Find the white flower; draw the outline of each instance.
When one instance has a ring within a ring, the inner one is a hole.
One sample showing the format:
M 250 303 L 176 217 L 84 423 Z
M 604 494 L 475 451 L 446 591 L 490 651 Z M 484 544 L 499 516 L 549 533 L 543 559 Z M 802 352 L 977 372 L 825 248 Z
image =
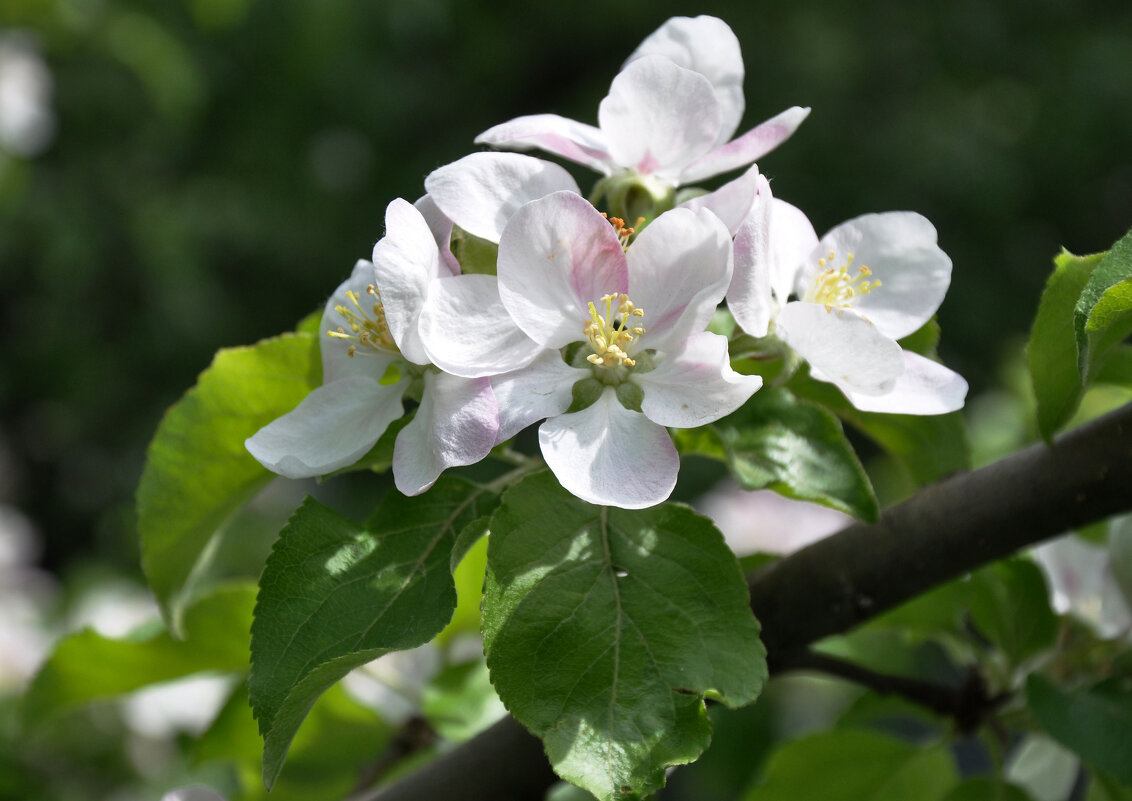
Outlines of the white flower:
M 540 445 L 547 463 L 566 489 L 589 502 L 641 509 L 667 499 L 675 483 L 679 460 L 665 426 L 692 427 L 713 421 L 737 409 L 761 384 L 760 378 L 737 375 L 730 369 L 725 338 L 703 331 L 731 281 L 731 243 L 724 225 L 709 212 L 677 209 L 661 215 L 626 246 L 633 233 L 619 222 L 608 220 L 574 192 L 560 191 L 525 205 L 513 214 L 499 238 L 498 284 L 483 275 L 433 280 L 421 317 L 421 333 L 430 359 L 446 371 L 465 376 L 490 376 L 500 407 L 499 442 L 541 418 Z M 592 402 L 569 413 L 575 387 Z
M 968 387 L 962 377 L 942 365 L 901 348 L 896 340 L 914 332 L 931 319 L 942 301 L 950 281 L 951 261 L 937 245 L 935 228 L 922 216 L 908 211 L 864 215 L 838 225 L 819 240 L 806 216 L 796 208 L 772 197 L 768 182 L 760 175 L 756 202 L 735 237 L 735 272 L 727 297 L 729 307 L 742 328 L 753 336 L 766 336 L 771 330 L 809 363 L 812 377 L 835 384 L 855 407 L 863 411 L 914 414 L 939 414 L 962 408 Z
M 498 428 L 497 405 L 488 380 L 459 378 L 431 368 L 416 326 L 429 282 L 440 276 L 451 276 L 456 265 L 446 247 L 451 226 L 426 197 L 416 207 L 403 200 L 394 200 L 386 211 L 386 236 L 375 245 L 372 263 L 362 259 L 326 304 L 321 326 L 326 333 L 320 341 L 325 380 L 291 412 L 270 423 L 245 442 L 250 453 L 271 471 L 293 478 L 322 475 L 354 463 L 374 445 L 391 422 L 403 416 L 402 398 L 408 392 L 420 391 L 420 404 L 412 421 L 396 437 L 392 468 L 398 489 L 409 496 L 428 490 L 445 468 L 479 462 L 493 446 Z
M 810 112 L 808 108 L 793 107 L 731 141 L 744 111 L 743 85 L 744 69 L 738 41 L 726 22 L 710 16 L 672 18 L 644 41 L 613 80 L 609 93 L 599 106 L 597 127 L 552 114 L 526 115 L 494 127 L 478 136 L 475 142 L 502 148 L 523 149 L 535 147 L 589 167 L 607 176 L 626 171 L 646 182 L 655 181 L 658 195 L 671 188 L 701 180 L 749 165 L 787 139 Z

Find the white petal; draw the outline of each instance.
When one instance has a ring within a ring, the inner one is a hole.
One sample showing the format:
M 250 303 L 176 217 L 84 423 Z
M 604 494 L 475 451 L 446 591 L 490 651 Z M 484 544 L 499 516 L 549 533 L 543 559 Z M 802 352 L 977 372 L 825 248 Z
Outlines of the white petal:
M 435 239 L 423 216 L 412 204 L 397 198 L 388 205 L 386 213 L 386 235 L 375 244 L 373 255 L 378 289 L 391 335 L 405 358 L 416 364 L 427 364 L 428 360 L 418 330 L 417 324 L 427 287 L 432 280 L 448 273 L 448 268 L 442 265 Z
M 762 337 L 767 335 L 771 318 L 776 308 L 771 287 L 771 237 L 772 201 L 769 184 L 765 177 L 760 175 L 756 182 L 756 197 L 751 209 L 736 233 L 734 241 L 734 270 L 727 294 L 728 307 L 743 330 L 752 336 Z
M 576 496 L 591 503 L 631 509 L 653 506 L 667 499 L 675 485 L 679 466 L 679 458 L 666 429 L 650 421 L 643 414 L 625 409 L 617 399 L 613 389 L 609 387 L 594 404 L 579 412 L 561 415 L 548 420 L 540 427 L 539 438 L 544 459 L 563 487 Z
M 539 114 L 519 117 L 491 128 L 475 138 L 476 143 L 507 149 L 522 149 L 539 148 L 608 175 L 613 171 L 615 164 L 608 152 L 604 133 L 598 128 L 553 114 Z
M 494 445 L 498 428 L 498 408 L 488 380 L 461 378 L 429 370 L 424 376 L 425 386 L 421 402 L 413 419 L 398 435 L 395 443 L 392 467 L 397 488 L 405 495 L 417 495 L 431 487 L 445 468 L 471 464 L 483 459 Z
M 534 340 L 544 346 L 555 349 L 583 339 L 583 326 L 589 318 L 588 304 L 609 293 L 625 293 L 628 289 L 628 270 L 624 250 L 612 226 L 586 199 L 574 193 L 558 192 L 524 206 L 515 213 L 501 236 L 498 259 L 499 295 L 515 322 Z
M 967 382 L 957 373 L 938 363 L 912 352 L 904 351 L 905 370 L 897 379 L 891 391 L 880 395 L 863 394 L 841 387 L 850 402 L 861 411 L 917 415 L 935 415 L 955 411 L 963 407 L 968 388 Z
M 455 275 L 460 273 L 460 266 L 451 250 L 451 235 L 454 223 L 439 208 L 432 197 L 426 194 L 417 200 L 414 205 L 424 218 L 436 241 L 443 268 L 447 268 L 447 275 Z
M 770 152 L 791 136 L 810 113 L 810 108 L 792 107 L 765 121 L 740 137 L 718 147 L 685 166 L 677 178 L 681 184 L 691 183 L 748 165 Z
M 575 383 L 592 375 L 589 370 L 573 367 L 565 363 L 557 351 L 545 350 L 531 364 L 520 370 L 493 377 L 491 381 L 499 406 L 499 425 L 498 442 L 502 443 L 536 421 L 562 414 L 568 409 L 572 401 L 572 390 Z
M 373 263 L 358 259 L 349 278 L 339 285 L 326 304 L 320 326 L 320 346 L 324 383 L 330 383 L 348 377 L 363 375 L 379 381 L 390 363 L 399 357 L 391 351 L 388 356 L 370 351 L 355 357 L 349 357 L 350 347 L 355 341 L 328 336 L 327 332 L 343 329 L 346 334 L 351 334 L 347 318 L 336 309 L 341 307 L 355 314 L 364 314 L 374 318 L 372 306 L 375 299 L 367 289 L 377 284 L 377 275 Z M 357 299 L 357 304 L 346 293 L 351 291 Z
M 717 141 L 718 145 L 728 140 L 737 128 L 744 112 L 744 99 L 743 90 L 744 68 L 739 41 L 728 25 L 718 18 L 704 15 L 693 18 L 673 17 L 647 37 L 627 61 L 626 65 L 644 56 L 657 55 L 667 57 L 681 67 L 700 73 L 710 81 L 721 109 L 721 128 Z
M 521 205 L 556 191 L 569 191 L 580 194 L 577 184 L 567 171 L 559 165 L 537 158 L 515 153 L 480 152 L 471 154 L 432 172 L 425 180 L 425 188 L 441 210 L 459 226 L 475 236 L 497 243 L 508 220 Z
M 487 376 L 512 371 L 528 363 L 543 349 L 517 327 L 500 300 L 496 276 L 467 274 L 437 280 L 431 283 L 418 325 L 428 360 L 446 372 L 465 377 Z
M 671 343 L 679 343 L 690 334 L 705 329 L 730 284 L 732 269 L 732 245 L 729 233 L 719 218 L 704 208 L 696 212 L 679 208 L 665 212 L 643 230 L 628 250 L 629 294 L 633 302 L 644 311 L 643 325 L 646 330 L 641 347 L 664 348 Z
M 772 202 L 770 243 L 771 265 L 770 273 L 772 289 L 780 303 L 785 303 L 795 288 L 795 283 L 799 272 L 817 245 L 818 239 L 813 225 L 800 209 L 775 197 Z
M 685 166 L 709 151 L 714 145 L 721 128 L 721 111 L 710 82 L 701 74 L 682 68 L 663 56 L 646 56 L 629 64 L 613 80 L 609 93 L 599 106 L 599 124 L 607 139 L 610 153 L 616 163 L 642 174 L 655 174 L 662 179 L 675 181 Z
M 740 177 L 729 182 L 713 192 L 693 198 L 680 204 L 680 208 L 687 208 L 694 211 L 700 208 L 705 208 L 711 211 L 722 220 L 732 235 L 736 234 L 743 221 L 751 211 L 758 193 L 759 183 L 759 174 L 757 166 L 752 166 Z
M 353 463 L 373 446 L 389 424 L 402 415 L 401 397 L 406 383 L 384 386 L 365 376 L 356 376 L 326 384 L 314 390 L 291 412 L 271 422 L 245 441 L 245 446 L 252 456 L 271 471 L 290 478 L 302 478 L 323 475 Z
M 876 395 L 890 391 L 904 368 L 903 352 L 898 344 L 881 333 L 869 322 L 848 309 L 836 308 L 828 309 L 816 303 L 792 302 L 786 305 L 776 319 L 776 333 L 783 340 L 811 365 L 811 373 L 815 379 L 832 382 L 844 390 Z
M 853 256 L 853 271 L 865 265 L 873 271 L 872 280 L 881 280 L 881 287 L 854 300 L 853 307 L 870 320 L 887 336 L 898 339 L 913 333 L 931 318 L 943 300 L 950 281 L 952 261 L 938 246 L 935 228 L 926 218 L 914 212 L 890 212 L 861 216 L 837 226 L 823 237 L 808 263 L 803 281 L 811 280 L 818 270 L 817 259 L 834 250 L 835 262 L 832 266 L 840 266 L 851 252 Z
M 689 338 L 680 352 L 659 360 L 655 370 L 632 375 L 632 380 L 643 388 L 642 412 L 652 421 L 664 426 L 689 428 L 707 424 L 735 411 L 762 386 L 762 377 L 741 375 L 732 370 L 729 360 L 727 338 L 708 332 L 701 332 Z

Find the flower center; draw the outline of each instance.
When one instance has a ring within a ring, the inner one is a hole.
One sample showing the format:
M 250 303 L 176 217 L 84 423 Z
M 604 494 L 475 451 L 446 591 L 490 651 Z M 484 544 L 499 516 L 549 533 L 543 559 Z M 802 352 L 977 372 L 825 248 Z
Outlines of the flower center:
M 604 306 L 604 315 L 599 314 L 594 302 L 588 303 L 590 319 L 585 322 L 583 332 L 593 352 L 586 358 L 591 364 L 605 368 L 632 367 L 637 363 L 627 353 L 632 343 L 646 331 L 642 326 L 632 326 L 632 318 L 642 318 L 645 312 L 634 305 L 627 294 L 606 294 L 598 301 Z
M 372 308 L 367 311 L 358 293 L 351 290 L 345 293 L 353 306 L 337 305 L 334 310 L 345 320 L 345 327 L 326 331 L 330 337 L 351 341 L 348 350 L 348 356 L 353 357 L 359 352 L 368 355 L 400 353 L 390 332 L 378 289 L 371 283 L 366 290 L 367 294 L 373 296 Z
M 867 281 L 873 273 L 868 266 L 861 266 L 856 273 L 850 273 L 854 255 L 849 253 L 844 264 L 838 268 L 827 265 L 835 261 L 837 255 L 831 250 L 826 258 L 819 259 L 818 266 L 824 269 L 815 277 L 814 282 L 803 297 L 803 301 L 823 304 L 829 312 L 834 307 L 848 307 L 854 298 L 867 294 L 882 285 L 881 280 Z
M 609 217 L 607 213 L 602 212 L 602 216 L 606 218 L 613 226 L 623 249 L 627 250 L 630 244 L 630 240 L 636 232 L 636 228 L 627 226 L 622 218 L 618 217 Z M 645 217 L 638 217 L 636 225 L 639 226 L 645 222 Z

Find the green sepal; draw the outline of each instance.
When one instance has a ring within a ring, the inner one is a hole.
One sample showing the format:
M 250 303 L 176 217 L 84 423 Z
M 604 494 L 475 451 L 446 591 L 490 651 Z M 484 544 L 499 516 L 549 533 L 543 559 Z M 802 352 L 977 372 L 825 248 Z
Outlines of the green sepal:
M 498 244 L 471 234 L 457 226 L 453 228 L 451 238 L 451 250 L 460 265 L 461 274 L 474 274 L 497 275 Z

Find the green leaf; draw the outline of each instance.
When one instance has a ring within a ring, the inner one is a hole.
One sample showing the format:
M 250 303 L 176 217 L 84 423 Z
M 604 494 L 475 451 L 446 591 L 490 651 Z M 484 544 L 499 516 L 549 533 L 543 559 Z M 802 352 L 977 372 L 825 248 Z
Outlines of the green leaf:
M 840 801 L 933 801 L 943 798 L 957 781 L 956 771 L 947 749 L 942 746 L 925 749 L 870 731 L 846 729 L 812 735 L 786 744 L 771 756 L 764 779 L 743 796 L 743 801 L 829 801 L 833 799 Z
M 989 566 L 975 573 L 971 579 L 970 612 L 975 625 L 991 640 L 1000 647 L 1015 667 L 1052 646 L 1057 636 L 1058 620 L 1049 603 L 1049 591 L 1040 568 L 1032 562 L 1022 559 L 1008 559 Z
M 176 640 L 165 631 L 144 639 L 110 639 L 90 629 L 83 630 L 63 638 L 37 674 L 24 699 L 23 716 L 27 725 L 34 726 L 88 703 L 125 694 L 151 684 L 182 678 L 201 671 L 244 672 L 248 667 L 248 637 L 255 591 L 252 585 L 235 585 L 222 588 L 198 600 L 186 610 L 184 617 L 185 640 Z
M 452 742 L 463 742 L 489 726 L 506 714 L 506 710 L 493 689 L 484 659 L 478 659 L 473 661 L 446 667 L 421 691 L 421 712 L 440 736 Z
M 263 341 L 253 346 L 221 350 L 190 391 L 166 413 L 149 448 L 136 497 L 143 570 L 171 629 L 178 636 L 182 630 L 181 615 L 189 594 L 191 578 L 208 551 L 211 540 L 227 518 L 275 477 L 246 452 L 243 441 L 263 426 L 294 408 L 322 380 L 317 337 L 294 333 Z
M 977 777 L 962 782 L 946 795 L 943 801 L 1033 801 L 1032 797 L 1020 787 L 1002 780 L 986 777 Z
M 817 502 L 871 522 L 878 518 L 878 503 L 867 475 L 834 416 L 817 405 L 797 398 L 788 390 L 780 388 L 762 388 L 739 410 L 712 425 L 725 452 L 729 469 L 739 485 L 748 490 L 768 488 L 788 497 Z
M 1035 721 L 1051 736 L 1086 762 L 1124 783 L 1132 785 L 1132 747 L 1132 692 L 1127 678 L 1107 680 L 1088 688 L 1066 690 L 1037 674 L 1031 674 L 1027 680 L 1025 690 L 1028 707 Z
M 971 450 L 966 424 L 960 412 L 938 415 L 911 415 L 870 413 L 858 411 L 833 384 L 818 381 L 801 372 L 790 383 L 790 388 L 799 396 L 818 402 L 880 445 L 898 461 L 917 485 L 927 485 L 971 466 Z
M 494 495 L 454 478 L 443 478 L 424 495 L 408 497 L 389 491 L 364 529 L 308 498 L 287 524 L 266 563 L 252 626 L 252 665 L 248 694 L 264 740 L 263 778 L 269 788 L 279 773 L 292 738 L 317 697 L 351 670 L 390 651 L 415 647 L 435 637 L 450 620 L 457 600 L 450 563 L 457 534 L 492 505 Z
M 1086 801 L 1132 801 L 1132 784 L 1122 784 L 1102 773 L 1094 771 L 1092 775 Z
M 731 707 L 753 702 L 766 679 L 765 655 L 738 563 L 710 521 L 679 505 L 666 504 L 638 511 L 592 506 L 565 492 L 548 472 L 528 477 L 507 492 L 491 523 L 484 603 L 485 648 L 494 686 L 512 714 L 542 740 L 557 774 L 605 799 L 635 797 L 662 786 L 665 767 L 694 760 L 710 742 L 710 728 L 702 699 L 706 692 Z
M 1103 253 L 1079 257 L 1064 251 L 1054 259 L 1055 268 L 1043 291 L 1026 350 L 1029 370 L 1037 404 L 1037 420 L 1039 431 L 1047 440 L 1073 416 L 1084 391 L 1084 383 L 1078 368 L 1077 342 L 1071 322 L 1074 316 L 1074 308 L 1090 276 L 1102 259 Z
M 1132 345 L 1115 345 L 1103 357 L 1097 369 L 1097 373 L 1094 380 L 1099 383 L 1103 383 L 1132 388 Z
M 916 331 L 900 340 L 899 343 L 903 349 L 930 358 L 935 358 L 937 354 L 937 349 L 941 336 L 941 329 L 937 319 L 933 317 Z
M 246 687 L 241 684 L 231 696 L 207 731 L 191 746 L 190 754 L 193 764 L 228 765 L 239 777 L 240 793 L 229 797 L 243 801 L 299 801 L 346 798 L 356 786 L 360 772 L 382 752 L 395 732 L 373 712 L 354 701 L 339 684 L 331 688 L 318 699 L 294 740 L 287 764 L 269 794 L 261 780 L 262 743 L 249 707 Z
M 1094 371 L 1093 363 L 1095 358 L 1132 333 L 1132 232 L 1129 232 L 1106 253 L 1091 273 L 1076 302 L 1073 315 L 1073 323 L 1077 349 L 1077 364 L 1082 384 L 1086 383 Z

